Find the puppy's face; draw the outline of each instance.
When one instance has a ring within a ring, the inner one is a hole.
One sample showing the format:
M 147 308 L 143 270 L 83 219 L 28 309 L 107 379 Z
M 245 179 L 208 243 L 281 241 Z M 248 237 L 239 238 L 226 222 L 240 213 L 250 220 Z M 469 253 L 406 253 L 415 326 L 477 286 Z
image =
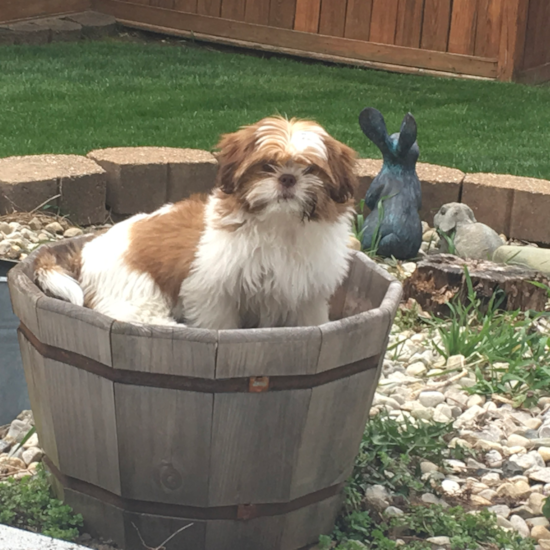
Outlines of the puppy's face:
M 231 195 L 238 208 L 249 213 L 287 212 L 298 215 L 307 220 L 334 219 L 347 210 L 353 198 L 356 182 L 354 171 L 355 154 L 350 148 L 337 141 L 316 123 L 272 117 L 264 119 L 255 124 L 241 129 L 235 133 L 223 136 L 220 142 L 218 158 L 219 166 L 217 185 L 225 195 Z

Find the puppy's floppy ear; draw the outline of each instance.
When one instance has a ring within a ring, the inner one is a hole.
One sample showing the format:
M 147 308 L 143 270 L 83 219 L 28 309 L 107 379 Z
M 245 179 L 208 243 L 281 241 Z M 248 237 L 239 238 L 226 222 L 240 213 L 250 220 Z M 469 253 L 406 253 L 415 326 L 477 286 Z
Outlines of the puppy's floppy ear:
M 358 182 L 355 172 L 356 153 L 352 149 L 329 136 L 325 138 L 325 145 L 327 149 L 328 159 L 328 163 L 332 184 L 329 189 L 329 194 L 332 200 L 338 203 L 345 203 L 353 199 Z
M 216 186 L 220 188 L 224 193 L 230 194 L 235 192 L 239 178 L 242 174 L 242 169 L 248 156 L 252 154 L 254 150 L 254 133 L 250 131 L 250 128 L 244 128 L 234 133 L 223 135 L 217 147 L 219 151 L 216 156 L 218 161 L 218 169 L 216 181 Z

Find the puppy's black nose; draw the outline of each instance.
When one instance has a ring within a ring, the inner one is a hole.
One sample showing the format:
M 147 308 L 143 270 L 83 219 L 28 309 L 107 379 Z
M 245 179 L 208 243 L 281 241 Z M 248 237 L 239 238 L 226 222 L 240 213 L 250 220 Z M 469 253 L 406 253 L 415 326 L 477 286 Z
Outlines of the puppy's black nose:
M 289 188 L 295 185 L 297 181 L 295 176 L 291 174 L 284 174 L 279 177 L 280 184 L 281 183 L 284 187 Z

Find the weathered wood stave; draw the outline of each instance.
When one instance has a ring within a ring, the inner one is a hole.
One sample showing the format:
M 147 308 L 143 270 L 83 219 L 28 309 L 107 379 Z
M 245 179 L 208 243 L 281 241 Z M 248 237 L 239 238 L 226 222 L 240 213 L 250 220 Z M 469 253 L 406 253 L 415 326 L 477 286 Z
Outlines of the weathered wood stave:
M 134 523 L 148 545 L 155 547 L 187 522 L 194 523 L 167 544 L 167 550 L 185 548 L 202 549 L 298 549 L 315 541 L 320 533 L 330 531 L 341 500 L 341 486 L 350 474 L 376 386 L 389 331 L 401 294 L 401 286 L 362 254 L 355 254 L 347 281 L 333 299 L 331 318 L 344 317 L 319 327 L 214 332 L 183 327 L 143 327 L 118 322 L 99 314 L 43 295 L 30 279 L 32 258 L 11 270 L 9 280 L 14 309 L 21 321 L 20 340 L 26 377 L 37 427 L 57 489 L 69 504 L 83 512 L 89 529 L 111 537 L 127 550 L 141 548 Z

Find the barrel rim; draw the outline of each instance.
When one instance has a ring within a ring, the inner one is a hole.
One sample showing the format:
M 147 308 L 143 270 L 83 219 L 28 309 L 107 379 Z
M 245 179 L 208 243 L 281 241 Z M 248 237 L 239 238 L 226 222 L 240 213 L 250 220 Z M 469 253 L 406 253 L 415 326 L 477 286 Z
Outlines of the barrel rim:
M 8 272 L 8 283 L 18 286 L 17 275 L 22 274 L 40 295 L 37 300 L 37 307 L 82 320 L 83 313 L 91 324 L 100 327 L 110 327 L 110 331 L 115 334 L 144 335 L 139 332 L 153 328 L 156 337 L 163 338 L 162 333 L 179 340 L 202 343 L 216 343 L 221 335 L 232 342 L 245 344 L 252 338 L 254 342 L 284 340 L 289 337 L 295 340 L 307 339 L 311 334 L 311 330 L 320 327 L 279 327 L 221 330 L 206 329 L 183 326 L 143 325 L 118 321 L 95 310 L 78 306 L 68 302 L 47 296 L 35 283 L 29 275 L 37 252 L 40 247 Z M 358 261 L 371 271 L 375 272 L 387 282 L 388 286 L 378 307 L 326 323 L 319 326 L 335 329 L 345 326 L 344 320 L 359 322 L 367 322 L 370 317 L 369 313 L 382 309 L 388 309 L 395 313 L 402 293 L 402 286 L 400 282 L 361 251 L 350 250 L 350 263 Z M 80 236 L 69 240 L 86 242 L 88 236 Z M 59 242 L 46 246 L 52 248 L 60 246 Z

